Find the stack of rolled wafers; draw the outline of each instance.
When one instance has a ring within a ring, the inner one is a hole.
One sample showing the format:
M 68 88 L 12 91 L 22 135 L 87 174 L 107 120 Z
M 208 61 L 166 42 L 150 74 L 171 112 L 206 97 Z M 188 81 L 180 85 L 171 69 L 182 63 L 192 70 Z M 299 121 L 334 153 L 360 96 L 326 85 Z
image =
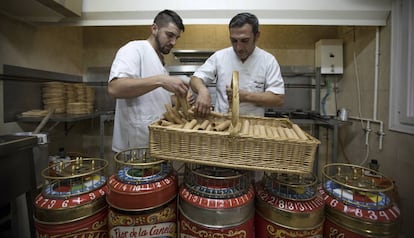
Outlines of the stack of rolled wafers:
M 66 109 L 65 103 L 66 104 L 65 98 L 66 98 L 65 84 L 61 82 L 47 82 L 42 85 L 42 100 L 44 107 L 45 110 L 54 110 L 56 114 L 57 113 L 65 113 Z
M 68 85 L 67 90 L 67 96 L 68 94 L 67 103 L 67 111 L 65 111 L 69 114 L 86 114 L 91 113 L 93 112 L 94 104 L 94 88 L 86 85 L 82 83 L 74 83 L 76 84 L 72 84 Z
M 231 125 L 231 121 L 228 114 L 224 114 L 215 112 L 211 112 L 210 117 L 206 118 L 196 118 L 189 104 L 188 105 L 187 97 L 177 97 L 177 103 L 173 108 L 170 104 L 165 104 L 166 111 L 164 114 L 164 118 L 157 123 L 162 126 L 166 126 L 176 128 L 180 128 L 190 130 L 195 130 L 218 131 L 225 131 L 229 130 Z
M 48 82 L 43 84 L 42 93 L 43 108 L 46 110 L 54 109 L 55 113 L 80 114 L 88 114 L 93 112 L 94 106 L 95 92 L 93 87 L 85 85 L 84 83 L 74 83 L 52 82 Z
M 232 125 L 231 114 L 225 114 L 212 111 L 209 117 L 205 118 L 197 118 L 190 107 L 188 110 L 189 105 L 181 106 L 188 103 L 182 100 L 173 107 L 167 104 L 165 105 L 166 111 L 162 120 L 158 121 L 158 125 L 173 128 L 177 128 L 187 130 L 196 130 L 224 132 L 229 132 L 233 135 L 246 136 L 257 138 L 268 138 L 286 140 L 310 140 L 306 134 L 297 124 L 291 123 L 257 123 L 257 120 L 247 117 L 240 117 L 236 126 Z M 183 112 L 187 109 L 186 113 Z
M 291 123 L 290 127 L 283 125 L 278 126 L 258 125 L 248 125 L 250 124 L 249 120 L 245 120 L 241 119 L 241 129 L 239 132 L 240 135 L 248 135 L 253 137 L 270 138 L 290 139 L 303 140 L 307 140 L 308 138 L 302 129 L 296 124 Z

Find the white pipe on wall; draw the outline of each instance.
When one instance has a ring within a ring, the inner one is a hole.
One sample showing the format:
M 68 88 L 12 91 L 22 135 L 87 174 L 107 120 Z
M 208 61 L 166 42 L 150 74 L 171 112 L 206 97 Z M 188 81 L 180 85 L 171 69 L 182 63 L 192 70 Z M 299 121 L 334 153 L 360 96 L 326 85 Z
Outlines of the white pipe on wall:
M 375 54 L 374 77 L 374 91 L 373 112 L 372 119 L 364 118 L 362 118 L 361 113 L 359 117 L 355 117 L 351 116 L 348 118 L 355 120 L 362 121 L 360 122 L 365 121 L 367 122 L 367 126 L 365 129 L 365 144 L 369 146 L 369 135 L 372 130 L 370 126 L 370 123 L 378 123 L 380 128 L 377 132 L 377 134 L 379 137 L 379 150 L 382 150 L 383 140 L 384 135 L 385 135 L 383 127 L 383 121 L 377 119 L 378 96 L 378 89 L 379 71 L 380 43 L 380 29 L 378 26 L 376 29 L 376 37 Z M 354 62 L 356 62 L 356 58 L 354 54 Z M 358 72 L 355 73 L 358 74 Z
M 379 137 L 379 150 L 382 150 L 383 138 L 383 137 L 385 134 L 383 128 L 383 121 L 379 120 L 377 120 L 366 118 L 350 116 L 349 119 L 360 121 L 365 121 L 367 122 L 379 124 L 379 128 L 380 127 L 377 133 Z M 367 141 L 366 142 L 367 144 Z
M 380 29 L 378 26 L 376 29 L 376 36 L 375 55 L 375 61 L 374 80 L 374 94 L 373 113 L 373 119 L 376 120 L 377 120 L 377 116 L 378 98 L 378 90 L 379 70 L 379 66 L 380 46 Z

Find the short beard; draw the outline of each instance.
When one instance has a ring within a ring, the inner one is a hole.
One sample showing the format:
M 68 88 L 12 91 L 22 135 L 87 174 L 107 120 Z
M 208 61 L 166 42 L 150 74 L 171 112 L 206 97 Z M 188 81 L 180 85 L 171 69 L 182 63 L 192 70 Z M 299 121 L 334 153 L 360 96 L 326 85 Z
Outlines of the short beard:
M 161 47 L 161 43 L 159 39 L 158 34 L 155 37 L 155 38 L 158 50 L 162 53 L 164 54 L 168 54 L 170 53 L 170 49 L 163 47 Z

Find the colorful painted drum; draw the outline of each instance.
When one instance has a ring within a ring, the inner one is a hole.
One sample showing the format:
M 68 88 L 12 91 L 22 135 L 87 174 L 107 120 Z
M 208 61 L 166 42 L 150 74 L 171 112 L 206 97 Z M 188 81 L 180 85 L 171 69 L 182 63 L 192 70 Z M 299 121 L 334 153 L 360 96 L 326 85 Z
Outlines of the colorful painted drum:
M 263 181 L 256 184 L 256 210 L 255 227 L 256 237 L 276 237 L 291 238 L 295 237 L 322 238 L 324 218 L 324 202 L 317 190 L 317 181 L 315 176 L 309 174 L 305 175 L 289 174 L 264 174 Z
M 375 238 L 394 237 L 398 237 L 399 231 L 399 227 L 400 213 L 399 209 L 393 200 L 393 181 L 376 171 L 363 167 L 355 165 L 335 163 L 324 166 L 323 172 L 323 181 L 322 186 L 319 190 L 322 195 L 326 205 L 326 221 L 324 227 L 324 237 L 342 238 L 375 237 Z
M 43 187 L 42 193 L 37 196 L 34 201 L 35 211 L 34 220 L 35 218 L 36 237 L 107 237 L 108 233 L 107 226 L 107 216 L 108 210 L 105 198 L 106 192 L 106 183 L 105 170 L 108 165 L 107 161 L 101 159 L 91 158 L 81 158 L 79 157 L 74 160 L 63 161 L 52 165 L 42 171 L 42 175 L 45 179 L 45 183 Z M 52 170 L 54 171 L 53 176 L 48 173 Z
M 117 173 L 109 178 L 108 185 L 107 203 L 109 204 L 108 222 L 109 230 L 109 237 L 119 238 L 122 237 L 176 237 L 177 231 L 177 208 L 178 178 L 170 163 L 152 158 L 148 157 L 147 149 L 143 148 L 136 148 L 123 151 L 116 154 L 114 158 L 116 163 Z
M 196 165 L 186 165 L 184 181 L 179 194 L 179 237 L 186 238 L 204 237 L 249 238 L 254 238 L 254 189 L 250 182 L 250 177 L 248 172 L 231 169 Z

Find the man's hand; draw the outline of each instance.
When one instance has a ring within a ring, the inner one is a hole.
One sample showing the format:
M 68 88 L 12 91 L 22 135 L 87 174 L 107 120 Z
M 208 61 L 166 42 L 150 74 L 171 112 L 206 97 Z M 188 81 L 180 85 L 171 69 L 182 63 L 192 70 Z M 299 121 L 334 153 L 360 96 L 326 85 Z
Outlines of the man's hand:
M 162 87 L 167 90 L 177 95 L 178 96 L 185 97 L 187 94 L 189 87 L 183 80 L 177 77 L 171 76 L 165 76 L 164 80 L 162 80 Z
M 198 93 L 198 95 L 194 104 L 194 111 L 197 116 L 204 117 L 208 116 L 210 114 L 211 106 L 211 97 L 209 92 L 207 88 L 204 90 L 200 90 Z

